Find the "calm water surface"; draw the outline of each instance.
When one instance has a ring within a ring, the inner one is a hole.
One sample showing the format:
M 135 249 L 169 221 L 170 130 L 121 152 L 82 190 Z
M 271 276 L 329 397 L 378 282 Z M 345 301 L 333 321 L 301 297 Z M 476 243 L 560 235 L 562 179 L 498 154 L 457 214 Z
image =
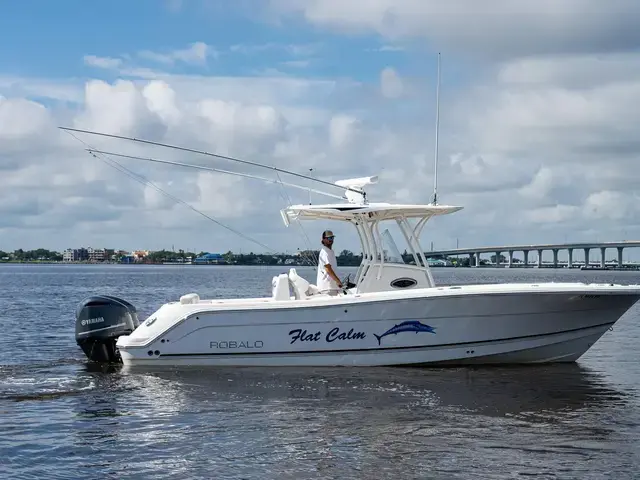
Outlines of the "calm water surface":
M 401 478 L 516 478 L 536 475 L 540 478 L 636 478 L 640 477 L 640 309 L 636 306 L 576 364 L 563 366 L 424 369 L 399 368 L 319 369 L 231 368 L 136 371 L 89 366 L 74 339 L 74 313 L 77 305 L 87 294 L 106 293 L 122 296 L 138 307 L 141 320 L 163 303 L 195 290 L 204 298 L 270 294 L 270 278 L 282 268 L 252 267 L 0 265 L 0 478 L 256 478 L 267 479 L 338 478 L 396 479 Z M 436 280 L 443 284 L 542 280 L 640 283 L 640 273 L 545 270 L 433 269 Z M 307 279 L 315 278 L 314 270 L 298 268 Z

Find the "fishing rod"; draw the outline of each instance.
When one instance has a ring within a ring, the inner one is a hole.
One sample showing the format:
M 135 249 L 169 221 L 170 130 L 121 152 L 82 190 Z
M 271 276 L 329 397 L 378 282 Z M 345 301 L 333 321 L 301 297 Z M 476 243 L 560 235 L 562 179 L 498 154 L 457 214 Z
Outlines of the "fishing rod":
M 132 171 L 114 159 L 110 158 L 110 154 L 101 152 L 90 145 L 72 133 L 67 131 L 69 135 L 87 147 L 86 149 L 90 155 L 126 175 L 139 183 L 149 186 L 176 202 L 185 206 L 221 227 L 255 244 L 260 246 L 273 253 L 277 253 L 274 249 L 260 242 L 225 224 L 196 208 L 187 202 L 171 194 L 148 180 L 141 175 Z M 312 266 L 316 263 L 313 258 L 309 258 L 305 255 L 302 255 L 303 260 L 307 263 Z
M 59 128 L 66 131 L 70 131 L 106 137 L 126 140 L 141 143 L 169 148 L 192 153 L 195 153 L 228 160 L 269 169 L 279 172 L 284 173 L 314 181 L 335 187 L 337 187 L 336 184 L 309 176 L 287 170 L 250 161 L 199 150 L 192 149 L 184 147 L 141 139 L 119 135 L 73 128 L 60 126 Z M 340 187 L 359 194 L 367 197 L 363 191 L 349 187 Z
M 106 156 L 112 156 L 131 159 L 161 163 L 198 169 L 208 171 L 223 173 L 265 181 L 265 182 L 278 184 L 282 186 L 288 186 L 324 195 L 342 200 L 345 198 L 326 192 L 295 184 L 284 182 L 280 179 L 280 175 L 276 172 L 278 180 L 247 174 L 214 168 L 180 162 L 175 162 L 166 160 L 162 160 L 149 157 L 143 157 L 132 155 L 128 155 L 88 148 L 86 150 L 95 157 L 95 154 L 100 154 Z M 310 241 L 302 224 L 298 222 L 300 228 L 306 239 L 307 249 L 311 251 Z M 314 258 L 309 259 L 307 255 L 302 255 L 305 261 L 311 265 L 317 263 Z M 288 203 L 291 204 L 291 200 L 287 194 Z
M 270 252 L 275 253 L 277 252 L 270 247 L 226 225 L 198 209 L 181 199 L 169 193 L 143 177 L 128 169 L 115 160 L 110 159 L 106 163 L 116 169 L 133 179 L 144 185 L 150 186 L 173 200 L 184 205 L 204 217 L 222 227 L 243 238 L 264 248 Z M 97 155 L 101 152 L 89 152 L 95 159 L 100 159 Z
M 131 159 L 179 166 L 220 173 L 235 175 L 243 177 L 261 180 L 266 182 L 279 184 L 304 190 L 328 196 L 342 200 L 344 200 L 345 196 L 340 196 L 303 186 L 289 183 L 263 177 L 220 169 L 181 162 L 176 162 L 167 160 L 163 160 L 150 157 L 144 157 L 117 153 L 87 148 L 86 150 L 90 153 L 95 153 Z

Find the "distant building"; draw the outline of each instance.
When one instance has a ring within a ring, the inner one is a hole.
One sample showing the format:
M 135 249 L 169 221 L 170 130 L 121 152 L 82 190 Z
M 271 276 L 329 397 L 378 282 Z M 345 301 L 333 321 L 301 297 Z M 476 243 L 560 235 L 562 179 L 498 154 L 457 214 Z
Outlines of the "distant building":
M 63 262 L 77 262 L 82 261 L 99 262 L 103 262 L 108 259 L 107 251 L 104 249 L 97 249 L 90 247 L 89 248 L 67 249 L 63 252 Z
M 449 267 L 453 266 L 453 264 L 450 260 L 446 259 L 436 258 L 427 258 L 427 262 L 430 267 Z
M 91 247 L 87 249 L 88 260 L 92 262 L 102 262 L 106 259 L 106 254 L 105 249 L 95 249 Z
M 126 256 L 130 256 L 130 253 L 124 250 L 116 250 L 118 251 L 113 251 L 113 252 L 110 256 L 111 261 L 117 261 L 123 257 Z M 133 259 L 132 255 L 131 258 Z
M 193 263 L 198 264 L 226 264 L 224 258 L 221 254 L 215 253 L 207 253 L 203 255 L 196 258 Z
M 84 248 L 76 249 L 72 249 L 68 248 L 63 253 L 63 262 L 70 262 L 85 261 L 89 259 L 89 254 L 88 250 Z
M 133 252 L 133 256 L 134 256 L 136 262 L 145 262 L 150 252 L 147 250 L 139 250 Z

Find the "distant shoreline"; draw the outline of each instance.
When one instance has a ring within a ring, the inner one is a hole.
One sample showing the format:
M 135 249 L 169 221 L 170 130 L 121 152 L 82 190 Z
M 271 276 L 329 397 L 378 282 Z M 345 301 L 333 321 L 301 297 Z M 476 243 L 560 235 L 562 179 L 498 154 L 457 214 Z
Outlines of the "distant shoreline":
M 293 267 L 310 266 L 302 264 L 290 264 L 286 265 L 270 264 L 248 263 L 185 263 L 177 262 L 173 263 L 167 262 L 133 262 L 129 263 L 123 262 L 100 262 L 78 261 L 45 261 L 0 261 L 0 265 L 6 264 L 19 265 L 44 265 L 48 264 L 53 265 L 91 265 L 95 266 L 104 265 L 141 266 L 213 266 L 217 267 L 224 266 L 268 266 Z M 356 267 L 358 265 L 343 265 Z
M 139 262 L 133 263 L 111 262 L 67 261 L 0 261 L 0 265 L 80 265 L 93 266 L 108 265 L 131 266 L 178 266 L 209 267 L 229 267 L 240 266 L 293 268 L 300 267 L 310 267 L 315 268 L 315 265 L 295 264 L 269 264 L 247 263 L 185 263 L 177 262 L 173 263 L 163 262 Z M 459 268 L 480 270 L 481 269 L 519 270 L 523 269 L 544 270 L 568 270 L 591 271 L 630 271 L 635 272 L 640 271 L 640 266 L 630 265 L 622 267 L 614 266 L 607 266 L 603 268 L 599 266 L 592 266 L 585 268 L 578 266 L 570 268 L 563 266 L 543 265 L 541 268 L 536 265 L 515 265 L 510 267 L 503 265 L 499 266 L 491 265 L 482 265 L 478 267 L 463 265 L 438 265 L 429 267 L 432 269 L 452 269 Z M 359 265 L 339 265 L 339 267 L 347 268 L 357 268 Z

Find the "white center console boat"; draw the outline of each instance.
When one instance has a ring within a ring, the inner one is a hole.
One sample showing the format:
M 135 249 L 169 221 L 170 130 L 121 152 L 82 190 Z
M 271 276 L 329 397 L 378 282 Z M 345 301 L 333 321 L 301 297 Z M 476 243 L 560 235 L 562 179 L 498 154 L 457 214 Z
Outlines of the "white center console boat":
M 363 257 L 352 287 L 336 294 L 320 291 L 292 269 L 273 278 L 271 298 L 203 299 L 196 293 L 187 293 L 176 301 L 165 304 L 139 324 L 135 307 L 122 299 L 99 295 L 88 299 L 77 309 L 76 340 L 90 360 L 104 362 L 121 362 L 131 365 L 340 366 L 508 364 L 520 363 L 573 362 L 587 351 L 640 297 L 640 286 L 573 283 L 494 284 L 461 286 L 436 286 L 419 241 L 421 230 L 432 217 L 454 213 L 463 207 L 440 205 L 404 205 L 367 202 L 364 189 L 376 176 L 335 182 L 346 190 L 344 203 L 313 205 L 292 205 L 281 212 L 285 224 L 300 220 L 342 221 L 352 224 L 360 237 Z M 385 226 L 388 222 L 398 226 L 412 261 L 405 263 Z

